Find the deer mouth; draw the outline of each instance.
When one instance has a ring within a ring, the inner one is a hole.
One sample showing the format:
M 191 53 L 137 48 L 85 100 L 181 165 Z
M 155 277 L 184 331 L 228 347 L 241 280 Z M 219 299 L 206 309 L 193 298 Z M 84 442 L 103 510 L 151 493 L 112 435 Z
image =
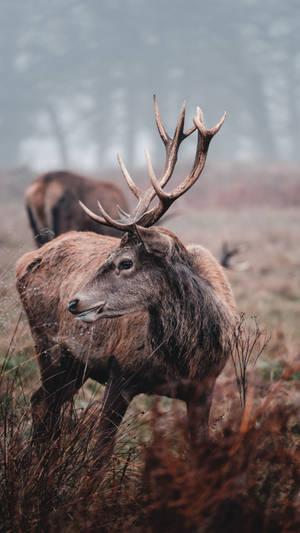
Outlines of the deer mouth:
M 104 300 L 103 302 L 99 302 L 94 306 L 85 310 L 80 312 L 76 317 L 76 320 L 81 320 L 87 322 L 92 322 L 97 320 L 101 317 L 101 313 L 102 313 L 106 302 Z

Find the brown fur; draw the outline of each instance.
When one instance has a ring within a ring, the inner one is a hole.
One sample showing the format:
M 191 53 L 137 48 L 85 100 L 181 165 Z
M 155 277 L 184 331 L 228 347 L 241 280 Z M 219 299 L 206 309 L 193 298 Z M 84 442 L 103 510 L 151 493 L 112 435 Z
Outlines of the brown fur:
M 104 318 L 91 324 L 74 320 L 67 308 L 68 302 L 88 285 L 94 283 L 92 278 L 108 257 L 120 251 L 120 243 L 118 239 L 82 232 L 72 232 L 62 235 L 38 250 L 25 254 L 19 261 L 16 268 L 17 287 L 27 314 L 39 359 L 43 386 L 32 397 L 33 418 L 36 438 L 47 440 L 58 418 L 61 406 L 66 400 L 70 399 L 89 376 L 102 383 L 116 383 L 115 375 L 121 375 L 125 385 L 116 397 L 115 410 L 120 411 L 119 422 L 115 421 L 110 433 L 114 434 L 130 399 L 136 394 L 142 392 L 163 394 L 187 400 L 192 432 L 195 413 L 190 384 L 203 382 L 204 386 L 196 404 L 203 412 L 204 426 L 208 421 L 212 390 L 216 377 L 222 369 L 228 356 L 230 347 L 230 329 L 235 317 L 235 304 L 231 289 L 222 269 L 209 251 L 199 245 L 185 246 L 168 230 L 160 228 L 151 231 L 160 239 L 162 235 L 167 236 L 175 255 L 184 261 L 204 284 L 204 300 L 208 310 L 217 305 L 223 317 L 221 327 L 221 346 L 214 348 L 214 336 L 208 345 L 211 353 L 206 353 L 201 348 L 190 353 L 189 348 L 193 340 L 193 332 L 188 340 L 186 362 L 177 359 L 178 350 L 168 353 L 154 346 L 148 331 L 152 328 L 150 314 L 145 310 L 115 318 Z M 198 317 L 193 317 L 182 332 L 175 332 L 175 340 L 179 335 L 179 341 L 188 338 L 191 322 Z M 99 439 L 104 443 L 107 439 L 107 417 L 101 427 Z M 118 374 L 112 373 L 110 361 L 113 355 Z M 207 328 L 215 328 L 214 319 L 207 318 Z M 121 247 L 128 246 L 124 236 Z M 154 326 L 154 338 L 157 333 Z M 107 416 L 112 417 L 112 411 Z
M 38 246 L 65 232 L 72 230 L 83 231 L 92 231 L 100 234 L 117 236 L 121 233 L 114 229 L 95 222 L 88 217 L 79 206 L 79 200 L 83 201 L 90 209 L 98 210 L 97 201 L 99 199 L 104 207 L 112 217 L 118 217 L 117 204 L 127 212 L 128 208 L 127 201 L 118 186 L 110 182 L 100 181 L 65 171 L 56 171 L 39 176 L 25 191 L 25 202 L 34 236 Z

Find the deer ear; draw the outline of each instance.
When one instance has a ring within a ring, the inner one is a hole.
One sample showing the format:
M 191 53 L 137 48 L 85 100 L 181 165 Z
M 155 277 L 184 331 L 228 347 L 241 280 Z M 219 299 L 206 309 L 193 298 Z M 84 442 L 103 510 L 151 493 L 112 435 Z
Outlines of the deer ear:
M 160 256 L 164 256 L 168 255 L 172 247 L 172 241 L 171 237 L 163 233 L 156 229 L 148 228 L 144 228 L 140 226 L 136 226 L 136 231 L 137 235 L 142 243 L 147 252 Z

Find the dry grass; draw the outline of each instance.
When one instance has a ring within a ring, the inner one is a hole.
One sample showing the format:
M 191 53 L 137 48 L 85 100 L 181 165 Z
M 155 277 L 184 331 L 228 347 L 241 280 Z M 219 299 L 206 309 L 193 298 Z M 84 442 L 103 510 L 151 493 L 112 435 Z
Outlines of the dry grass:
M 212 439 L 205 443 L 188 443 L 186 423 L 182 411 L 173 404 L 172 417 L 157 400 L 145 416 L 138 410 L 133 410 L 121 428 L 112 461 L 105 477 L 93 468 L 92 452 L 99 406 L 91 401 L 80 418 L 74 408 L 65 410 L 62 435 L 51 444 L 41 458 L 36 455 L 30 440 L 30 414 L 20 372 L 15 373 L 13 380 L 2 379 L 2 405 L 0 413 L 3 430 L 0 436 L 0 461 L 1 465 L 0 488 L 1 510 L 0 529 L 7 532 L 65 531 L 70 532 L 103 531 L 165 531 L 178 532 L 243 531 L 250 532 L 297 531 L 297 507 L 299 503 L 299 424 L 291 397 L 280 398 L 280 392 L 300 367 L 287 367 L 281 380 L 273 385 L 263 401 L 259 395 L 259 387 L 253 382 L 243 409 L 237 407 L 215 423 Z M 233 387 L 219 387 L 218 395 L 223 394 L 223 401 L 232 405 Z

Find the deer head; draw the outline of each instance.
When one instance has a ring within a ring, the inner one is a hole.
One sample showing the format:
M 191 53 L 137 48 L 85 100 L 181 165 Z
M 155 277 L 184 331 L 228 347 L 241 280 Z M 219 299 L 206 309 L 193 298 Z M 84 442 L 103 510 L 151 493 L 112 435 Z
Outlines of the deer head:
M 148 228 L 159 220 L 177 198 L 184 194 L 198 179 L 204 167 L 211 138 L 220 130 L 225 118 L 225 112 L 217 125 L 209 130 L 205 128 L 202 112 L 199 107 L 193 120 L 194 126 L 184 133 L 185 104 L 183 104 L 173 139 L 167 134 L 161 120 L 156 99 L 154 95 L 154 107 L 156 123 L 167 152 L 163 174 L 158 179 L 154 172 L 149 154 L 146 151 L 147 166 L 152 186 L 144 192 L 140 191 L 129 174 L 119 155 L 118 159 L 122 173 L 130 189 L 139 201 L 132 216 L 119 209 L 121 220 L 113 220 L 98 201 L 101 216 L 94 213 L 80 202 L 81 207 L 94 220 L 126 232 L 119 246 L 113 251 L 87 284 L 68 304 L 68 310 L 81 320 L 90 322 L 103 318 L 114 317 L 147 309 L 160 298 L 163 285 L 162 278 L 175 267 L 178 261 L 182 261 L 187 252 L 177 237 L 167 230 L 160 228 Z M 182 182 L 169 194 L 163 190 L 172 175 L 177 159 L 180 143 L 197 129 L 198 139 L 195 158 L 192 169 Z M 149 209 L 150 203 L 157 196 L 158 204 Z

